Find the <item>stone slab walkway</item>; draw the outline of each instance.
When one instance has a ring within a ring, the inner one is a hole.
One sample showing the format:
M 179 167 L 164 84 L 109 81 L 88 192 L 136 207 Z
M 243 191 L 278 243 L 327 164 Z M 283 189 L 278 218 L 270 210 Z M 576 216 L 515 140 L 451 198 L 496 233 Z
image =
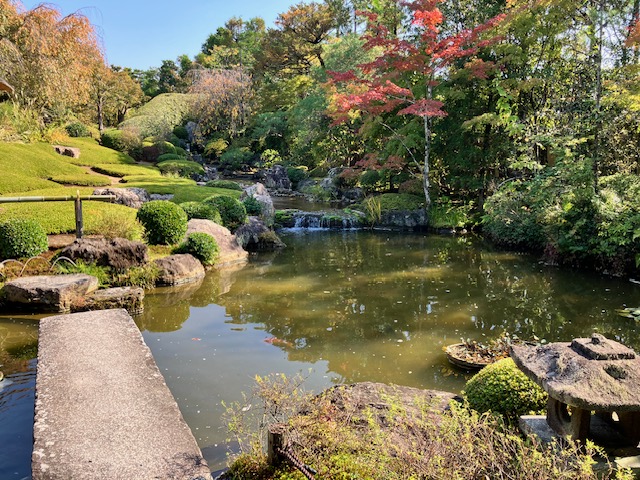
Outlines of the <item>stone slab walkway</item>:
M 103 479 L 176 479 L 211 480 L 210 472 L 191 431 L 184 421 L 178 407 L 137 327 L 124 309 L 114 309 L 54 316 L 40 320 L 32 474 L 34 480 Z

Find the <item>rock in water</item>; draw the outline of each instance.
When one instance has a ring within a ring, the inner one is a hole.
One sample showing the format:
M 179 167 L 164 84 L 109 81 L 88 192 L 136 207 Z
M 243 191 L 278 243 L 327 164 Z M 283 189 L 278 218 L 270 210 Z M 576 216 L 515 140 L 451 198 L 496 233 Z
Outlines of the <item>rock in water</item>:
M 204 267 L 196 258 L 189 254 L 179 254 L 168 256 L 154 261 L 160 270 L 160 274 L 157 280 L 157 284 L 165 286 L 177 285 L 192 282 L 204 277 L 205 273 Z

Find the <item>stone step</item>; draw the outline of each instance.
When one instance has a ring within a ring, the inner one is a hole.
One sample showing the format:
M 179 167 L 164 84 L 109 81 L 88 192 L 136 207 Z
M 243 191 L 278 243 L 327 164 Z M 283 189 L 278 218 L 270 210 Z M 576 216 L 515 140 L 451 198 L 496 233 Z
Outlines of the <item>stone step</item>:
M 198 446 L 137 327 L 124 309 L 115 309 L 51 316 L 40 321 L 32 470 L 33 480 L 104 479 L 176 479 L 211 480 L 210 472 Z

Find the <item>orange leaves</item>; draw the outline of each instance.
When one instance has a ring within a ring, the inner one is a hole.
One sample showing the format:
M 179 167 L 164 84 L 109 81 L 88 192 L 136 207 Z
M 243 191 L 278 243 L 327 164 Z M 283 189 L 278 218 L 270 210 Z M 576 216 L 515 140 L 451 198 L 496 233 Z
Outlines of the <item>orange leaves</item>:
M 89 100 L 93 67 L 97 63 L 104 63 L 98 41 L 92 26 L 86 17 L 76 14 L 64 17 L 55 9 L 46 5 L 41 5 L 29 11 L 19 11 L 13 2 L 3 0 L 0 5 L 3 11 L 0 20 L 3 42 L 0 46 L 0 76 L 5 76 L 16 88 L 16 99 L 21 103 L 55 112 L 59 112 L 86 104 Z
M 419 27 L 436 31 L 439 24 L 441 24 L 444 18 L 441 12 L 438 8 L 434 8 L 431 10 L 421 10 L 414 12 L 413 25 Z

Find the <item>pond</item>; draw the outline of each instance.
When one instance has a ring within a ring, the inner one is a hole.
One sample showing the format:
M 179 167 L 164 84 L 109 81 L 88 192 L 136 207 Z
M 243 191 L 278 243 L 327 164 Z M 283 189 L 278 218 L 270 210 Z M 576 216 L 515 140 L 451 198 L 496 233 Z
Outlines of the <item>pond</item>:
M 135 319 L 184 415 L 213 471 L 224 466 L 229 448 L 221 418 L 225 403 L 241 400 L 241 392 L 251 390 L 254 376 L 278 372 L 293 375 L 300 372 L 307 377 L 307 388 L 317 391 L 337 383 L 375 381 L 460 392 L 469 375 L 450 366 L 441 348 L 465 338 L 479 340 L 497 338 L 504 330 L 526 339 L 565 341 L 597 331 L 639 350 L 640 338 L 635 321 L 617 316 L 615 309 L 640 304 L 639 286 L 626 280 L 545 266 L 532 256 L 493 250 L 472 237 L 454 237 L 363 231 L 327 232 L 288 231 L 280 235 L 288 247 L 280 253 L 254 255 L 246 267 L 209 273 L 201 283 L 176 289 L 158 289 L 147 294 L 144 314 Z M 0 391 L 0 445 L 30 430 L 33 412 L 33 397 Z M 29 473 L 29 450 L 17 455 L 0 451 L 0 478 L 21 478 Z M 30 337 L 34 327 L 24 319 L 3 319 L 0 327 L 8 325 Z M 22 422 L 5 429 L 8 417 L 25 416 Z

